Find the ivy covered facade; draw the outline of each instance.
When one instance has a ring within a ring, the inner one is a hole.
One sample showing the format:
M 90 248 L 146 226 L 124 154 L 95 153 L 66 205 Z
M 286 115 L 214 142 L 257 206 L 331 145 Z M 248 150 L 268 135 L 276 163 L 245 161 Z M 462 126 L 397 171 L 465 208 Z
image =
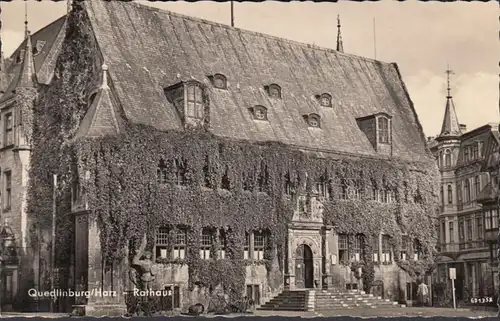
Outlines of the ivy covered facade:
M 206 305 L 215 291 L 222 291 L 231 297 L 246 295 L 262 304 L 286 289 L 357 288 L 382 292 L 385 297 L 404 301 L 406 282 L 433 269 L 438 173 L 396 65 L 383 63 L 224 26 L 131 3 L 90 1 L 74 4 L 51 84 L 40 90 L 35 109 L 28 206 L 32 246 L 43 242 L 36 230 L 50 230 L 54 174 L 57 218 L 55 254 L 60 288 L 116 290 L 116 297 L 96 297 L 74 302 L 60 300 L 61 310 L 77 305 L 88 314 L 102 314 L 102 304 L 120 309 L 126 301 L 123 292 L 134 288 L 129 276 L 130 261 L 144 236 L 156 267 L 153 288 L 172 290 L 172 307 L 182 309 L 199 302 Z

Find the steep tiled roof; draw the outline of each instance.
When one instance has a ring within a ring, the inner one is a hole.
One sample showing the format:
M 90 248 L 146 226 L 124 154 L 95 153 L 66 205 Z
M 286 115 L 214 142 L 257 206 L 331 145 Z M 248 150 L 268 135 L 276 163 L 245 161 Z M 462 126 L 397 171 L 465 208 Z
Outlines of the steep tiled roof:
M 330 50 L 256 33 L 164 11 L 134 3 L 118 1 L 85 1 L 85 6 L 101 51 L 109 70 L 109 74 L 125 116 L 131 122 L 151 125 L 160 130 L 182 129 L 182 122 L 174 106 L 167 101 L 163 89 L 182 80 L 195 79 L 208 84 L 208 76 L 219 72 L 228 78 L 228 90 L 214 89 L 209 84 L 210 108 L 210 125 L 215 135 L 257 141 L 277 141 L 302 148 L 368 155 L 377 155 L 365 134 L 359 128 L 355 119 L 383 111 L 392 116 L 393 156 L 415 160 L 428 157 L 423 132 L 396 65 L 371 60 Z M 257 104 L 267 107 L 269 122 L 255 122 L 247 109 Z M 275 82 L 283 89 L 282 100 L 270 100 L 262 87 Z M 315 113 L 321 116 L 322 130 L 310 130 L 301 115 Z M 312 96 L 326 92 L 332 95 L 333 108 L 322 108 Z
M 48 84 L 52 78 L 56 60 L 64 38 L 65 34 L 66 17 L 64 16 L 33 34 L 30 38 L 32 46 L 38 50 L 33 55 L 33 65 L 37 81 L 42 84 Z M 24 58 L 25 55 L 23 51 L 26 47 L 26 38 L 14 52 L 6 63 L 10 81 L 9 85 L 4 95 L 0 97 L 0 101 L 4 101 L 13 96 L 13 92 L 19 83 L 22 72 L 23 63 L 18 62 L 20 58 Z

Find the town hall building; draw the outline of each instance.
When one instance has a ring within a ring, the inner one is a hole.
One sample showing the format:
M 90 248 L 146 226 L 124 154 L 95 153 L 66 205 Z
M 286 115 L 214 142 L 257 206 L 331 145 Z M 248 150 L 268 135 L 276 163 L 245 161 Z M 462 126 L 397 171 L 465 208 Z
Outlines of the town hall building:
M 17 273 L 15 284 L 19 299 L 26 287 L 83 290 L 98 289 L 117 293 L 115 297 L 59 298 L 52 309 L 102 315 L 106 309 L 121 311 L 134 287 L 171 290 L 170 308 L 183 310 L 196 303 L 208 305 L 215 292 L 222 291 L 231 300 L 245 295 L 261 306 L 284 291 L 334 289 L 361 289 L 404 304 L 412 295 L 412 283 L 426 278 L 432 270 L 435 251 L 435 211 L 439 183 L 436 165 L 397 65 L 344 53 L 339 31 L 337 50 L 327 49 L 257 33 L 128 2 L 75 1 L 69 14 L 26 38 L 9 63 L 7 79 L 10 84 L 0 101 L 12 98 L 13 105 L 2 104 L 2 133 L 14 132 L 12 155 L 22 148 L 29 163 L 11 171 L 10 189 L 27 194 L 25 207 L 10 219 L 25 261 L 26 274 Z M 30 299 L 40 309 L 43 299 Z M 11 178 L 27 175 L 24 181 Z

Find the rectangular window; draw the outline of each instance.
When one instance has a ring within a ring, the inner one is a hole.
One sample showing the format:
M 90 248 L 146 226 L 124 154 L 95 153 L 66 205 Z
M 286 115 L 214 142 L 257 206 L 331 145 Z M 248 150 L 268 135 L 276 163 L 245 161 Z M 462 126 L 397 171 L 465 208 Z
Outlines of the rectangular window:
M 317 182 L 316 187 L 319 197 L 323 199 L 328 200 L 330 199 L 329 191 L 329 187 L 327 181 L 323 178 L 319 181 Z
M 392 251 L 390 241 L 390 237 L 386 235 L 383 235 L 382 238 L 382 262 L 384 262 L 388 263 L 392 262 Z
M 183 259 L 185 258 L 187 239 L 187 231 L 184 229 L 179 229 L 174 235 L 174 239 L 172 255 L 173 259 Z
M 416 238 L 413 243 L 413 253 L 414 257 L 413 258 L 415 261 L 419 259 L 421 256 L 423 252 L 421 244 Z
M 250 233 L 246 232 L 245 231 L 245 236 L 244 253 L 244 259 L 246 260 L 250 259 L 249 250 L 250 252 Z
M 186 169 L 187 169 L 186 165 L 186 161 L 184 160 L 175 159 L 173 165 L 173 169 L 174 171 L 172 179 L 174 184 L 179 185 L 177 186 L 182 186 L 186 185 Z
M 378 139 L 379 143 L 389 143 L 389 119 L 388 119 L 384 117 L 380 117 L 379 119 L 378 117 Z
M 342 264 L 346 264 L 349 260 L 349 253 L 348 240 L 348 236 L 345 234 L 339 234 L 338 237 L 338 242 L 339 258 L 339 262 Z
M 469 148 L 468 146 L 464 148 L 464 162 L 468 162 L 469 160 Z
M 473 147 L 473 159 L 478 159 L 478 144 L 474 144 Z
M 454 222 L 449 222 L 449 241 L 450 243 L 454 243 Z
M 206 259 L 204 260 L 210 259 L 210 253 L 213 243 L 213 232 L 211 229 L 205 228 L 202 231 L 202 235 L 200 251 L 200 255 L 201 259 Z
M 483 227 L 483 217 L 481 216 L 477 216 L 476 219 L 477 234 L 477 238 L 481 240 L 484 236 Z
M 461 220 L 459 220 L 459 239 L 461 243 L 465 238 L 465 234 L 464 223 L 463 219 Z
M 442 224 L 442 231 L 441 240 L 440 238 L 441 243 L 446 243 L 446 222 L 443 221 Z
M 361 260 L 362 248 L 362 236 L 360 235 L 355 235 L 353 241 L 353 247 L 351 255 L 351 260 L 356 261 L 356 262 Z
M 380 247 L 379 235 L 375 235 L 372 240 L 373 256 L 373 260 L 374 262 L 378 262 L 379 260 L 379 245 Z
M 167 183 L 168 179 L 168 169 L 164 161 L 165 160 L 160 160 L 159 164 L 157 168 L 157 181 L 159 184 L 163 184 Z
M 4 128 L 4 146 L 9 146 L 13 144 L 14 144 L 13 129 L 13 120 L 12 113 L 10 112 L 5 115 Z
M 264 258 L 264 251 L 266 243 L 266 239 L 265 234 L 264 232 L 254 232 L 254 254 L 253 259 L 256 260 L 263 260 Z
M 186 115 L 191 118 L 202 119 L 204 115 L 203 96 L 202 90 L 200 86 L 196 84 L 192 84 L 187 86 L 187 108 Z
M 492 228 L 491 221 L 492 217 L 492 213 L 491 210 L 486 210 L 485 213 L 485 228 L 486 230 L 490 230 Z
M 170 257 L 169 253 L 168 255 L 169 245 L 169 229 L 166 227 L 159 227 L 156 232 L 155 250 L 156 258 L 167 259 L 171 258 Z
M 403 236 L 402 239 L 401 251 L 400 252 L 401 256 L 401 260 L 407 260 L 408 256 L 409 244 L 410 240 L 408 236 Z
M 467 237 L 469 241 L 472 240 L 473 237 L 472 232 L 472 219 L 468 218 L 466 222 L 467 232 Z
M 498 210 L 494 209 L 496 210 L 492 210 L 492 229 L 497 229 L 498 227 Z
M 11 184 L 11 171 L 8 171 L 4 172 L 4 181 L 5 189 L 4 210 L 10 210 L 11 208 L 12 195 Z
M 226 231 L 224 230 L 220 230 L 218 235 L 219 239 L 218 260 L 219 259 L 225 259 L 226 257 L 227 242 L 227 238 Z

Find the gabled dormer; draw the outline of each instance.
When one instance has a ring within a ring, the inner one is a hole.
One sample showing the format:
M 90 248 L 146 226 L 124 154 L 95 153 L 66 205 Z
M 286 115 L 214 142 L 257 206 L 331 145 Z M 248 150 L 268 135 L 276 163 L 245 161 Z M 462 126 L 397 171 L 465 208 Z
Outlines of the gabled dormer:
M 359 127 L 365 134 L 375 150 L 379 153 L 385 155 L 390 156 L 392 153 L 392 116 L 383 112 L 359 118 L 356 119 Z
M 169 102 L 173 104 L 181 116 L 185 126 L 198 126 L 204 123 L 208 112 L 205 93 L 206 87 L 196 80 L 188 80 L 190 81 L 181 82 L 175 85 L 165 88 L 164 92 Z

